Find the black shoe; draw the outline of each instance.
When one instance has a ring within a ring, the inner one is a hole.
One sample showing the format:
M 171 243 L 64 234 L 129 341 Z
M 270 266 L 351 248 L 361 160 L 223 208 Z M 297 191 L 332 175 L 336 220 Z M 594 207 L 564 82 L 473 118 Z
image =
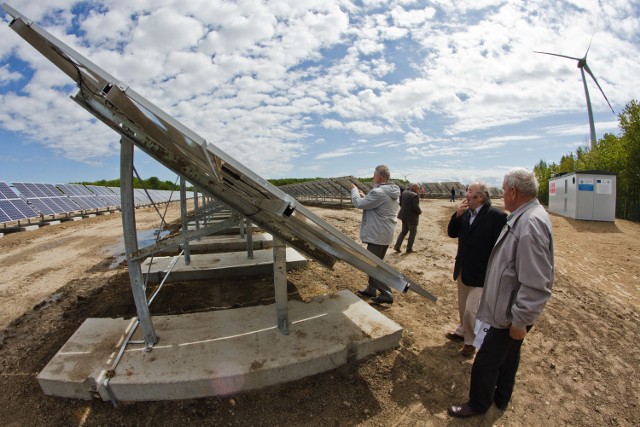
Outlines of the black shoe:
M 375 293 L 373 294 L 370 293 L 365 290 L 361 291 L 357 291 L 354 293 L 360 297 L 367 299 L 376 297 Z
M 393 248 L 395 252 L 400 253 L 401 251 L 402 250 L 398 247 L 395 247 Z
M 393 299 L 386 298 L 381 296 L 379 296 L 371 298 L 371 302 L 375 304 L 381 305 L 382 304 L 393 304 Z
M 497 408 L 502 411 L 504 411 L 508 408 L 509 402 L 503 403 L 499 401 L 494 399 L 494 403 Z
M 476 350 L 474 346 L 470 345 L 464 344 L 459 353 L 461 355 L 464 357 L 470 357 L 474 356 Z
M 468 418 L 484 414 L 483 413 L 474 411 L 466 402 L 465 404 L 459 405 L 449 406 L 448 411 L 449 415 L 458 418 Z
M 408 254 L 415 252 L 411 249 L 407 249 L 406 252 Z
M 464 337 L 459 335 L 454 332 L 447 332 L 445 335 L 446 338 L 452 341 L 464 341 Z

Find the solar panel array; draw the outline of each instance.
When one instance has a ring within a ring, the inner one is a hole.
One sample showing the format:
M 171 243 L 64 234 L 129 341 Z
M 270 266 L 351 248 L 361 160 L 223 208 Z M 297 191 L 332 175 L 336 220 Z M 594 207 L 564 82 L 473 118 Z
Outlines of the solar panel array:
M 53 184 L 31 183 L 24 183 L 18 182 L 13 185 L 34 209 L 46 216 L 52 216 L 80 211 L 83 209 L 75 203 L 75 202 L 65 195 L 57 188 Z
M 120 188 L 114 187 L 74 184 L 51 184 L 16 182 L 12 183 L 13 188 L 6 183 L 0 181 L 0 224 L 34 218 L 56 217 L 58 215 L 70 215 L 76 213 L 96 212 L 121 207 Z M 155 203 L 162 203 L 179 200 L 179 192 L 167 190 L 154 190 L 134 189 L 135 207 L 145 206 Z M 194 192 L 187 192 L 187 197 L 193 197 Z
M 106 207 L 107 206 L 120 207 L 121 203 L 120 194 L 119 188 L 115 187 L 111 187 L 91 185 L 86 185 L 87 189 L 91 191 L 98 199 L 102 200 Z M 117 191 L 113 192 L 115 188 Z
M 463 197 L 466 193 L 467 186 L 462 184 L 459 182 L 439 182 L 441 183 L 432 182 L 430 183 L 420 183 L 421 188 L 424 188 L 424 196 L 431 198 L 450 198 L 451 187 L 455 189 L 457 198 Z M 489 187 L 488 189 L 490 197 L 494 198 L 498 198 L 502 197 L 502 189 L 499 187 Z
M 302 200 L 320 200 L 324 201 L 345 200 L 350 200 L 350 189 L 352 184 L 354 184 L 363 191 L 367 192 L 370 188 L 366 183 L 362 183 L 352 176 L 343 177 L 324 180 L 318 180 L 280 186 L 279 189 L 296 198 Z
M 40 217 L 36 211 L 35 211 L 22 199 L 4 182 L 0 182 L 0 223 L 16 221 Z
M 56 186 L 68 197 L 76 204 L 84 210 L 94 210 L 107 208 L 110 206 L 107 204 L 95 194 L 86 187 L 78 184 L 57 184 Z
M 282 191 L 300 200 L 308 200 L 321 201 L 327 203 L 334 203 L 339 199 L 341 204 L 343 200 L 349 200 L 351 184 L 354 184 L 366 194 L 372 189 L 374 184 L 371 182 L 361 182 L 351 176 L 344 177 L 324 180 L 307 181 L 309 182 L 284 185 L 279 187 Z M 457 198 L 466 193 L 466 186 L 458 182 L 429 182 L 427 183 L 419 183 L 420 191 L 424 197 L 433 198 L 450 198 L 451 187 L 455 188 Z M 500 188 L 490 187 L 489 192 L 491 197 L 501 197 L 502 193 Z M 405 187 L 408 185 L 395 182 L 397 184 Z

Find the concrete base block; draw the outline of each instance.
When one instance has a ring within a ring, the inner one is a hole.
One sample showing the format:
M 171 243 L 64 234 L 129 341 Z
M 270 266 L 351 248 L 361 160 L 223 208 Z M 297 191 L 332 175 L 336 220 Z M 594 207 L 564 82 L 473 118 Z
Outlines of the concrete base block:
M 61 223 L 61 221 L 59 220 L 54 220 L 52 221 L 48 221 L 43 223 L 42 225 L 45 226 L 57 225 Z
M 96 217 L 96 214 L 94 213 L 90 213 L 92 214 L 84 214 L 83 217 L 86 218 L 91 218 Z
M 240 228 L 237 224 L 227 229 L 214 233 L 214 235 L 240 235 Z M 192 231 L 196 230 L 195 223 L 190 223 L 186 226 L 188 231 Z M 262 231 L 257 225 L 253 224 L 252 227 L 253 233 L 256 233 Z M 213 225 L 218 221 L 209 221 L 206 225 Z M 199 227 L 204 229 L 204 224 L 200 222 Z M 249 230 L 245 227 L 245 233 Z
M 38 230 L 40 226 L 38 225 L 29 225 L 25 226 L 20 226 L 19 229 L 21 231 L 33 231 Z
M 228 277 L 264 275 L 273 273 L 273 250 L 254 250 L 254 259 L 249 259 L 246 252 L 234 252 L 211 254 L 191 254 L 189 266 L 185 264 L 184 256 L 180 257 L 172 269 L 167 282 L 199 280 Z M 174 257 L 153 257 L 153 263 L 149 269 L 149 258 L 142 263 L 143 277 L 151 283 L 158 283 L 163 279 Z M 293 248 L 286 247 L 287 270 L 304 267 L 308 262 L 306 258 Z
M 194 254 L 201 253 L 234 252 L 247 251 L 247 240 L 238 236 L 233 236 L 217 235 L 215 236 L 206 236 L 199 239 L 201 240 L 193 240 L 189 242 L 190 253 Z M 273 236 L 268 233 L 256 233 L 252 235 L 253 249 L 256 250 L 273 248 Z M 174 247 L 168 248 L 156 254 L 169 253 L 175 253 L 179 252 L 179 246 L 177 245 Z
M 275 305 L 180 315 L 151 317 L 159 340 L 151 352 L 145 352 L 141 344 L 129 344 L 108 382 L 104 382 L 118 349 L 132 324 L 129 319 L 87 319 L 36 378 L 45 394 L 83 399 L 100 396 L 103 400 L 139 401 L 187 399 L 230 394 L 286 382 L 334 369 L 350 361 L 361 359 L 373 353 L 398 347 L 402 328 L 347 290 L 318 297 L 307 303 L 289 301 L 289 335 L 282 335 L 277 328 Z M 139 327 L 133 335 L 132 341 L 143 340 Z
M 77 216 L 69 218 L 70 221 L 81 221 L 83 218 L 80 216 Z

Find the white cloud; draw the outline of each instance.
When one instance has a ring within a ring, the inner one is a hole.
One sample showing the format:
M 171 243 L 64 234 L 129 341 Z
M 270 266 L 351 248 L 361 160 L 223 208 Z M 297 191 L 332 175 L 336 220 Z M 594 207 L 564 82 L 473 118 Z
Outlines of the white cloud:
M 327 152 L 316 155 L 315 158 L 317 160 L 330 159 L 338 157 L 342 157 L 351 155 L 355 153 L 356 149 L 352 147 L 343 147 L 345 148 L 340 148 L 330 152 Z
M 270 175 L 332 167 L 331 161 L 352 153 L 354 139 L 364 136 L 369 139 L 359 161 L 375 164 L 382 158 L 396 160 L 401 167 L 416 162 L 457 160 L 456 167 L 474 171 L 472 152 L 505 160 L 511 146 L 540 138 L 581 140 L 586 127 L 561 121 L 538 125 L 551 116 L 587 115 L 579 70 L 569 60 L 532 53 L 537 49 L 582 57 L 595 30 L 588 62 L 617 112 L 638 94 L 640 22 L 635 2 L 581 3 L 581 7 L 543 0 L 520 3 L 491 0 L 471 2 L 401 0 L 395 1 L 370 0 L 358 3 L 342 0 L 233 1 L 115 0 L 89 3 L 102 6 L 76 21 L 83 33 L 72 33 L 71 0 L 43 2 L 24 0 L 19 9 L 63 40 L 207 139 L 249 166 Z M 0 127 L 18 132 L 73 159 L 92 161 L 115 151 L 118 137 L 104 126 L 87 121 L 88 115 L 69 100 L 71 80 L 3 25 L 0 29 Z M 589 86 L 599 131 L 615 132 L 618 126 L 605 103 L 594 84 Z M 28 83 L 15 57 L 27 62 L 36 72 Z M 309 144 L 323 140 L 324 154 L 309 151 Z M 366 165 L 350 165 L 355 169 L 370 170 Z M 553 155 L 562 148 L 555 147 L 544 155 Z M 566 141 L 556 143 L 566 151 Z

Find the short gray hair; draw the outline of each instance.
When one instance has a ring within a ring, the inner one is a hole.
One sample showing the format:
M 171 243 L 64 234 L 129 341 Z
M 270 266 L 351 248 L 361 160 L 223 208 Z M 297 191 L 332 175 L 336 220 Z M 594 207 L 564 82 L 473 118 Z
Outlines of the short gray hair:
M 377 165 L 374 171 L 386 180 L 389 180 L 390 176 L 390 172 L 388 167 L 385 165 Z
M 529 196 L 536 197 L 539 189 L 539 185 L 535 173 L 526 169 L 518 167 L 508 171 L 504 178 L 504 184 L 508 187 L 514 186 L 518 192 Z
M 479 190 L 483 195 L 484 200 L 484 204 L 490 206 L 492 204 L 489 192 L 489 186 L 484 182 L 478 182 Z

